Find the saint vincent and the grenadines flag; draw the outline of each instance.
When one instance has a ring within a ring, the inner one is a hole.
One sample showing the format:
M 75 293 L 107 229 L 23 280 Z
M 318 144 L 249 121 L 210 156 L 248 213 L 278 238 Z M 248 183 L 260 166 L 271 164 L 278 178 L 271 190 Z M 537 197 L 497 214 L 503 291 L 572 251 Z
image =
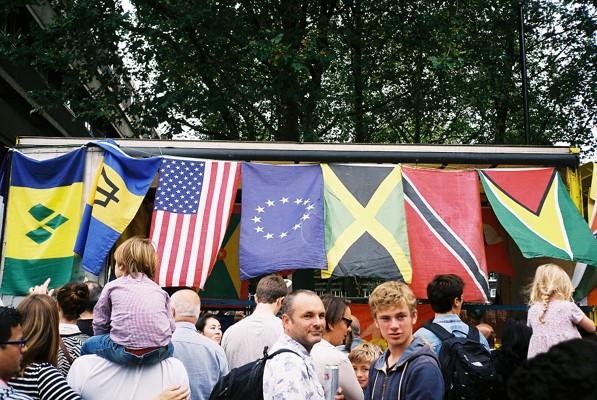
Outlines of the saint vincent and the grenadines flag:
M 403 181 L 406 206 L 407 224 L 413 270 L 411 288 L 417 298 L 427 298 L 426 286 L 436 274 L 456 274 L 465 281 L 463 300 L 473 302 L 487 302 L 490 296 L 487 278 L 487 269 L 483 237 L 481 209 L 477 175 L 475 171 L 444 171 L 403 167 Z
M 73 249 L 80 223 L 83 197 L 83 179 L 85 155 L 85 149 L 81 148 L 56 158 L 40 161 L 28 157 L 16 151 L 13 154 L 10 186 L 6 222 L 6 242 L 4 271 L 0 292 L 4 294 L 17 295 L 26 295 L 30 287 L 41 284 L 50 276 L 52 287 L 58 287 L 70 280 L 74 259 Z
M 328 269 L 322 272 L 322 278 L 350 276 L 377 277 L 410 283 L 412 274 L 404 208 L 401 171 L 399 166 L 375 166 L 328 164 L 322 164 L 324 183 L 326 249 Z
M 109 140 L 89 143 L 103 148 L 104 152 L 97 171 L 95 182 L 88 197 L 75 247 L 75 252 L 83 257 L 81 265 L 85 270 L 98 275 L 107 255 L 116 241 L 135 215 L 157 172 L 161 162 L 162 157 L 155 157 L 140 159 L 130 157 L 120 150 L 113 141 Z
M 485 169 L 478 172 L 490 203 L 500 222 L 516 243 L 525 257 L 549 257 L 586 263 L 590 265 L 597 265 L 597 244 L 587 224 L 572 201 L 557 171 L 552 168 L 541 168 L 537 169 Z

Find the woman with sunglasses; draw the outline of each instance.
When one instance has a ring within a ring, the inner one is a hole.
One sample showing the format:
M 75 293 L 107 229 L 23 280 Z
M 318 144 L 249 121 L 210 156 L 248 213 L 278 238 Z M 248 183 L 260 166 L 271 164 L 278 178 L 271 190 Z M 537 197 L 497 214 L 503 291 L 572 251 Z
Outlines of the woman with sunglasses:
M 326 322 L 321 341 L 313 346 L 311 354 L 320 383 L 324 385 L 324 376 L 326 364 L 333 365 L 338 365 L 339 375 L 339 385 L 343 390 L 344 397 L 348 400 L 363 400 L 363 392 L 353 370 L 352 365 L 347 356 L 335 347 L 343 343 L 347 335 L 351 332 L 352 316 L 348 300 L 327 294 L 321 297 L 325 308 L 325 318 Z

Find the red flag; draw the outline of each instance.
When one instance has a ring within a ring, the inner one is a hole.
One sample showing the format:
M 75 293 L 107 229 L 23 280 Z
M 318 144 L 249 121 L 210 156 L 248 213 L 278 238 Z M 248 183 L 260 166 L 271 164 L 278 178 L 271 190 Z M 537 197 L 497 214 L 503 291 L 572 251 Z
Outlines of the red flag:
M 482 218 L 485 243 L 485 250 L 487 262 L 487 267 L 489 271 L 502 273 L 514 277 L 514 272 L 513 267 L 509 257 L 509 254 L 504 240 L 506 233 L 504 229 L 499 222 L 493 210 L 489 207 L 482 207 Z
M 426 286 L 436 274 L 456 274 L 465 281 L 463 300 L 471 302 L 487 302 L 490 297 L 481 218 L 481 209 L 477 171 L 446 171 L 419 169 L 403 167 L 403 179 L 406 207 L 407 226 L 413 271 L 411 287 L 417 298 L 427 298 Z
M 152 221 L 151 237 L 158 250 L 159 262 L 155 281 L 162 287 L 183 286 L 203 288 L 216 260 L 231 214 L 240 176 L 240 164 L 236 162 L 226 162 L 164 157 L 161 165 Z

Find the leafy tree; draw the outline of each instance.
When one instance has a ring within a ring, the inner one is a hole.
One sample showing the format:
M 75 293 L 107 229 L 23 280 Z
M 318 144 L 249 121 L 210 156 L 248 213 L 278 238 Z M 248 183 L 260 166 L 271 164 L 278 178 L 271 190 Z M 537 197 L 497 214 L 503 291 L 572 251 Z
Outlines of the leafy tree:
M 129 115 L 139 134 L 158 127 L 166 138 L 182 134 L 199 138 L 241 140 L 337 141 L 411 143 L 523 143 L 523 130 L 518 35 L 517 1 L 511 0 L 452 2 L 365 0 L 280 0 L 244 1 L 134 0 L 132 9 L 125 11 L 119 0 L 54 0 L 51 4 L 55 14 L 45 27 L 5 31 L 0 37 L 0 55 L 12 63 L 30 65 L 60 74 L 62 80 L 53 89 L 35 94 L 46 106 L 67 101 L 79 115 L 92 121 L 102 116 L 110 121 Z M 532 144 L 546 144 L 564 140 L 588 147 L 596 145 L 591 131 L 596 125 L 597 8 L 582 1 L 534 0 L 525 5 Z M 4 0 L 6 21 L 23 11 L 29 0 Z M 84 84 L 91 96 L 81 91 Z

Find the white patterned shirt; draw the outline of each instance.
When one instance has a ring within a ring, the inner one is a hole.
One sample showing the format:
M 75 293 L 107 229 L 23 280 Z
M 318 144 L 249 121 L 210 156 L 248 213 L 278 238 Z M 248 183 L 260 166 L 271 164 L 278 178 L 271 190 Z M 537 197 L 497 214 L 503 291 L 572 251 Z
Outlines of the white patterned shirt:
M 299 356 L 290 352 L 280 354 L 272 359 L 268 360 L 265 367 L 263 382 L 263 390 L 264 400 L 325 400 L 323 386 L 319 382 L 310 353 L 299 343 L 284 333 L 273 346 L 269 352 L 270 354 L 280 349 L 288 349 L 296 352 Z

